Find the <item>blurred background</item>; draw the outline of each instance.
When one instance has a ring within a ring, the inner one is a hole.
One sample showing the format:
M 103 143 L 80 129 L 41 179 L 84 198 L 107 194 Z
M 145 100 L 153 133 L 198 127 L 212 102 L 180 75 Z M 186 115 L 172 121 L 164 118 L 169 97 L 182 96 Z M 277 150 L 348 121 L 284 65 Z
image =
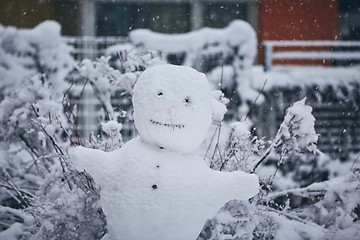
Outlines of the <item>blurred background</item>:
M 198 240 L 236 239 L 360 239 L 360 0 L 106 0 L 0 0 L 0 239 L 12 240 L 27 239 L 99 239 L 106 233 L 105 218 L 98 204 L 99 191 L 88 176 L 74 171 L 71 167 L 68 147 L 76 145 L 112 152 L 137 135 L 133 117 L 132 89 L 141 73 L 147 68 L 158 64 L 169 63 L 190 66 L 206 74 L 212 89 L 213 124 L 201 150 L 207 164 L 214 170 L 255 172 L 261 179 L 261 191 L 251 204 L 235 201 L 225 205 L 218 216 L 208 222 Z M 83 194 L 73 194 L 80 189 Z
M 261 50 L 262 42 L 266 40 L 360 40 L 360 1 L 354 0 L 218 0 L 123 0 L 2 0 L 0 4 L 0 23 L 5 26 L 11 25 L 21 28 L 31 28 L 43 21 L 49 19 L 58 21 L 62 26 L 62 34 L 68 36 L 128 36 L 129 31 L 139 28 L 145 28 L 164 33 L 184 33 L 204 27 L 223 28 L 235 19 L 241 19 L 250 23 L 257 33 L 260 50 L 258 61 L 262 63 L 262 54 Z
M 113 55 L 113 62 L 117 61 L 116 51 L 124 51 L 124 44 L 130 43 L 137 47 L 160 52 L 165 60 L 170 63 L 188 65 L 206 73 L 216 89 L 222 83 L 221 89 L 230 100 L 226 120 L 241 120 L 245 115 L 251 118 L 256 129 L 256 134 L 270 138 L 274 137 L 287 107 L 305 97 L 314 110 L 314 115 L 317 119 L 316 130 L 321 136 L 319 143 L 320 149 L 337 157 L 342 156 L 347 157 L 349 153 L 360 151 L 360 131 L 357 126 L 360 119 L 358 92 L 360 52 L 360 1 L 354 0 L 210 0 L 28 0 L 2 0 L 0 4 L 0 25 L 21 28 L 33 28 L 45 20 L 54 20 L 61 24 L 61 34 L 67 43 L 73 47 L 72 55 L 79 62 L 86 58 L 94 60 L 102 55 Z M 82 102 L 86 102 L 85 110 L 78 112 L 83 133 L 84 137 L 95 131 L 100 133 L 99 124 L 104 117 L 94 115 L 100 104 L 96 103 L 90 106 L 91 101 L 83 96 Z M 249 108 L 260 91 L 266 101 L 260 99 L 249 113 Z M 124 134 L 125 139 L 130 139 L 135 134 L 133 129 Z M 209 35 L 200 29 L 204 28 L 219 29 Z M 128 101 L 125 106 L 120 104 L 117 108 L 126 110 L 129 106 Z M 118 93 L 112 97 L 113 106 L 119 97 Z M 151 33 L 136 31 L 136 29 L 149 29 Z M 168 39 L 172 34 L 183 40 Z M 262 89 L 264 80 L 268 80 L 266 88 Z M 158 39 L 156 33 L 163 33 Z M 168 43 L 173 47 L 167 48 Z

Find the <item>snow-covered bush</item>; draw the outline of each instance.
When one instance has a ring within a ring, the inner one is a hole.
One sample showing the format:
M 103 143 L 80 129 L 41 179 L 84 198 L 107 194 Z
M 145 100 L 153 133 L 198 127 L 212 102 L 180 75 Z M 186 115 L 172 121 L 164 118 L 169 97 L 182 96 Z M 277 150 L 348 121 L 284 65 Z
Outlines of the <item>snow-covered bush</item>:
M 133 87 L 139 76 L 144 70 L 151 66 L 163 63 L 157 53 L 149 51 L 138 51 L 127 45 L 124 46 L 116 45 L 109 48 L 106 52 L 111 55 L 107 57 L 101 57 L 93 61 L 86 59 L 77 65 L 75 70 L 72 73 L 69 78 L 74 84 L 69 90 L 70 97 L 68 106 L 69 112 L 73 112 L 76 116 L 74 123 L 81 124 L 79 119 L 82 111 L 89 111 L 82 109 L 80 105 L 74 106 L 72 99 L 82 99 L 87 93 L 89 100 L 97 99 L 99 103 L 92 106 L 95 108 L 90 111 L 97 111 L 95 122 L 91 127 L 91 133 L 79 133 L 86 141 L 81 145 L 85 145 L 89 140 L 93 144 L 102 140 L 96 139 L 104 133 L 99 127 L 107 121 L 117 121 L 123 124 L 124 141 L 126 141 L 134 137 L 135 133 L 132 114 L 131 98 Z M 93 104 L 84 102 L 84 104 Z
M 233 201 L 224 206 L 213 219 L 207 223 L 198 239 L 354 239 L 360 237 L 359 212 L 359 203 L 360 191 L 359 171 L 356 159 L 346 175 L 327 180 L 328 174 L 316 175 L 328 163 L 329 159 L 317 149 L 318 136 L 315 131 L 315 119 L 311 113 L 313 108 L 306 105 L 304 99 L 287 109 L 284 119 L 274 139 L 268 144 L 252 136 L 244 122 L 236 122 L 230 125 L 230 131 L 223 137 L 219 137 L 217 143 L 213 146 L 214 152 L 208 150 L 207 159 L 212 168 L 228 171 L 240 170 L 258 173 L 261 178 L 261 192 L 248 203 Z M 260 150 L 269 145 L 265 151 Z
M 0 155 L 0 239 L 98 239 L 105 234 L 105 219 L 98 204 L 99 190 L 92 182 L 91 177 L 79 173 L 69 168 L 66 148 L 71 142 L 71 131 L 63 111 L 63 103 L 64 95 L 69 84 L 64 80 L 73 67 L 74 61 L 70 54 L 70 48 L 64 44 L 60 35 L 60 26 L 54 22 L 44 22 L 32 30 L 21 30 L 1 27 L 0 44 L 1 63 L 0 68 L 2 83 L 0 97 L 0 130 L 1 134 Z
M 230 130 L 229 137 L 222 141 L 217 140 L 217 142 L 214 148 L 213 152 L 208 152 L 208 156 L 211 168 L 216 170 L 223 171 L 232 171 L 241 170 L 247 172 L 251 172 L 254 167 L 256 163 L 256 158 L 253 156 L 259 155 L 265 147 L 264 141 L 251 134 L 249 130 L 249 122 L 234 122 L 230 124 Z M 219 124 L 217 133 L 220 134 L 221 128 Z
M 87 147 L 110 151 L 122 147 L 122 136 L 120 132 L 124 126 L 119 123 L 119 118 L 131 118 L 130 99 L 133 86 L 141 72 L 149 66 L 159 63 L 159 56 L 151 52 L 136 54 L 131 51 L 132 46 L 119 49 L 115 59 L 101 58 L 95 61 L 84 60 L 72 73 L 70 80 L 81 79 L 80 86 L 89 85 L 100 102 L 105 113 L 101 120 L 102 138 L 93 133 L 90 138 L 75 140 L 76 129 L 76 110 L 70 103 L 64 93 L 80 97 L 84 87 L 76 88 L 66 83 L 65 78 L 73 67 L 73 61 L 69 53 L 70 49 L 62 43 L 58 24 L 51 22 L 46 22 L 31 30 L 0 27 L 0 75 L 3 80 L 0 87 L 0 239 L 101 239 L 106 232 L 106 220 L 99 203 L 100 190 L 89 174 L 75 171 L 70 166 L 66 149 L 71 144 L 82 144 Z M 256 172 L 261 178 L 261 192 L 249 202 L 231 201 L 224 206 L 214 218 L 208 221 L 198 239 L 358 239 L 360 234 L 359 220 L 360 184 L 359 162 L 356 156 L 343 175 L 328 166 L 332 164 L 328 157 L 317 150 L 318 136 L 314 130 L 314 119 L 311 107 L 306 105 L 304 100 L 297 102 L 287 110 L 280 128 L 266 138 L 258 138 L 250 127 L 252 122 L 237 121 L 229 123 L 223 121 L 227 100 L 220 91 L 214 91 L 212 111 L 216 132 L 210 135 L 213 140 L 205 156 L 206 161 L 214 170 Z M 223 86 L 227 85 L 226 78 L 237 77 L 238 89 L 249 89 L 241 76 L 250 77 L 238 64 L 213 70 L 214 78 L 222 79 Z M 115 107 L 112 101 L 116 97 L 127 99 L 127 107 Z M 260 95 L 251 91 L 245 101 L 253 100 Z M 340 161 L 338 169 L 344 166 Z
M 212 219 L 207 222 L 203 230 L 197 240 L 203 240 L 207 239 L 214 240 L 233 240 L 238 239 L 249 240 L 253 239 L 253 233 L 256 227 L 256 223 L 254 218 L 255 208 L 250 204 L 246 202 L 242 201 L 232 200 L 225 204 L 225 206 L 220 209 L 218 214 Z
M 26 78 L 30 78 L 36 74 L 45 74 L 48 80 L 48 84 L 52 85 L 56 88 L 64 89 L 67 85 L 63 80 L 72 68 L 74 61 L 69 53 L 70 49 L 63 41 L 60 36 L 61 26 L 55 22 L 47 21 L 40 24 L 33 29 L 17 29 L 13 27 L 4 27 L 0 25 L 0 75 L 2 80 L 0 84 L 1 97 L 19 87 L 22 81 Z
M 263 93 L 266 97 L 266 102 L 257 105 L 252 110 L 252 112 L 259 136 L 274 137 L 286 108 L 296 101 L 306 97 L 306 101 L 313 109 L 313 114 L 316 119 L 316 124 L 315 128 L 319 136 L 318 146 L 320 150 L 328 154 L 333 158 L 340 158 L 342 162 L 349 160 L 353 152 L 359 152 L 358 136 L 359 136 L 357 124 L 360 118 L 358 113 L 360 105 L 360 70 L 358 66 L 345 68 L 343 67 L 312 67 L 290 68 L 274 70 L 267 72 L 258 67 L 253 68 L 254 80 L 251 85 L 256 89 L 260 91 L 266 82 Z

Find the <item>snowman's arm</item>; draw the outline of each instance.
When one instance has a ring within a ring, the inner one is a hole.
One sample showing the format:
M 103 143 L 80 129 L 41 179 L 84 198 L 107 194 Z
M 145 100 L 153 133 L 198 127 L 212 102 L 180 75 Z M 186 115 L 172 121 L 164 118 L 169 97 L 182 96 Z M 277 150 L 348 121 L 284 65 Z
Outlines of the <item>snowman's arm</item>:
M 105 174 L 107 167 L 106 165 L 109 164 L 107 159 L 106 158 L 106 153 L 100 150 L 93 149 L 82 147 L 77 147 L 69 149 L 70 159 L 74 167 L 79 171 L 84 171 L 84 170 L 90 174 L 94 179 L 97 183 L 101 182 L 103 174 Z
M 241 171 L 229 172 L 223 172 L 212 170 L 210 170 L 214 180 L 213 184 L 214 190 L 223 195 L 228 200 L 234 199 L 241 200 L 247 200 L 252 197 L 256 195 L 259 191 L 259 183 L 258 176 L 254 174 L 249 174 Z

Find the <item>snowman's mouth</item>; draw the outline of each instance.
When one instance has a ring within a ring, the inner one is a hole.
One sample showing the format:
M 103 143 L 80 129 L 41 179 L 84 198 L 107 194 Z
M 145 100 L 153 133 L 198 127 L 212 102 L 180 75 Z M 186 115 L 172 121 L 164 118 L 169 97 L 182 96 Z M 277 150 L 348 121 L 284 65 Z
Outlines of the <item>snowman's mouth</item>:
M 151 120 L 150 121 L 151 123 L 155 125 L 167 127 L 174 129 L 176 128 L 180 129 L 185 127 L 185 125 L 184 124 L 180 124 L 166 123 L 162 123 L 157 121 Z

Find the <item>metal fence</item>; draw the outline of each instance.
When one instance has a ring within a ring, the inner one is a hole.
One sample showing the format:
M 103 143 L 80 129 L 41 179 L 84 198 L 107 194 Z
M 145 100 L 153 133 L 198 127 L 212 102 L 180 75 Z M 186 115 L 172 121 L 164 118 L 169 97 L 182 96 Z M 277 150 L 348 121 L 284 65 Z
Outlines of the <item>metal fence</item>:
M 106 122 L 107 118 L 107 114 L 104 108 L 102 103 L 95 96 L 93 91 L 88 84 L 83 90 L 80 98 L 70 98 L 70 103 L 76 106 L 74 113 L 76 117 L 77 128 L 78 132 L 83 139 L 88 139 L 91 133 L 98 137 L 102 135 L 101 127 L 100 123 Z M 125 142 L 131 139 L 135 136 L 136 132 L 132 118 L 128 116 L 132 114 L 132 110 L 129 97 L 118 98 L 120 97 L 111 97 L 111 104 L 114 109 L 121 110 L 125 110 L 129 111 L 126 116 L 119 117 L 117 121 L 122 124 L 122 129 L 121 131 L 123 139 Z M 73 88 L 79 88 L 84 86 L 76 86 Z
M 75 59 L 76 60 L 80 61 L 86 58 L 93 60 L 101 56 L 105 55 L 106 49 L 113 45 L 120 44 L 128 43 L 129 41 L 127 37 L 101 37 L 79 36 L 81 37 L 75 36 L 66 36 L 62 38 L 68 45 L 74 47 L 72 52 Z
M 78 122 L 78 128 L 79 132 L 83 138 L 87 138 L 90 134 L 90 133 L 101 134 L 100 127 L 100 122 L 105 120 L 104 113 L 101 104 L 95 96 L 91 87 L 86 87 L 80 99 L 71 98 L 72 104 L 76 104 L 76 115 Z M 75 37 L 65 36 L 63 38 L 66 43 L 73 48 L 71 53 L 76 61 L 80 62 L 85 59 L 95 60 L 95 59 L 105 55 L 108 48 L 118 44 L 124 44 L 129 42 L 127 37 L 91 37 L 87 36 Z M 123 125 L 124 139 L 133 137 L 134 131 L 133 126 L 125 123 Z M 113 105 L 117 105 L 120 99 L 113 98 L 112 101 Z M 78 86 L 73 86 L 73 89 L 84 87 L 80 85 Z

